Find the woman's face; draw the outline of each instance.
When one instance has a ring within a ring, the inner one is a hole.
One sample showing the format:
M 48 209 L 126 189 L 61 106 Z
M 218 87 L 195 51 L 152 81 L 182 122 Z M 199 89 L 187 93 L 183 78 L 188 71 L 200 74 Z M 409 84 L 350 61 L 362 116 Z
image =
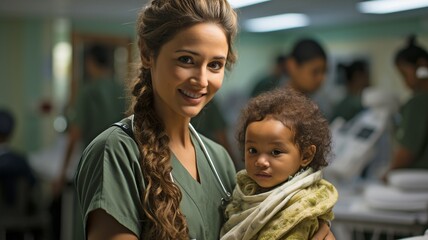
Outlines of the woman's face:
M 305 62 L 300 64 L 299 64 L 293 59 L 289 60 L 288 68 L 291 79 L 291 83 L 292 87 L 296 89 L 297 91 L 309 94 L 313 93 L 319 89 L 323 83 L 325 79 L 327 66 L 325 58 L 320 57 Z
M 226 36 L 222 28 L 215 24 L 209 23 L 200 23 L 185 29 L 179 32 L 169 41 L 162 46 L 157 57 L 151 57 L 149 62 L 151 69 L 151 73 L 154 93 L 155 107 L 158 114 L 163 118 L 190 118 L 196 116 L 200 111 L 212 98 L 222 84 L 228 51 L 228 44 Z
M 245 166 L 248 174 L 260 187 L 269 189 L 287 180 L 289 176 L 294 175 L 300 168 L 308 165 L 312 159 L 304 159 L 299 149 L 293 140 L 294 136 L 293 132 L 281 122 L 271 117 L 268 117 L 262 120 L 250 123 L 247 127 L 245 138 Z
M 416 76 L 416 69 L 414 65 L 402 61 L 397 63 L 397 67 L 407 87 L 411 89 L 412 90 L 416 90 L 416 89 L 418 85 L 418 80 Z

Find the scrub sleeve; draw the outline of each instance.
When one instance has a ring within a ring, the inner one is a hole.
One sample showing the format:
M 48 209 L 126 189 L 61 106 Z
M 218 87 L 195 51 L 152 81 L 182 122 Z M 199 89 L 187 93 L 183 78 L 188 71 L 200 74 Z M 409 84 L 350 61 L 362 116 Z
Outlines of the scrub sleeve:
M 401 110 L 401 121 L 396 135 L 398 143 L 409 150 L 417 157 L 410 167 L 415 168 L 428 168 L 428 109 L 427 105 L 428 101 L 428 92 L 419 92 L 414 95 L 403 107 Z

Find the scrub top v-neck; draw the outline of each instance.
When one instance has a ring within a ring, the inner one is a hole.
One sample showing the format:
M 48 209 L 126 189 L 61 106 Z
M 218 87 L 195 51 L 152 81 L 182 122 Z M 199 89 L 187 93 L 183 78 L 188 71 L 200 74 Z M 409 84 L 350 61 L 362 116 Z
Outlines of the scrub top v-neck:
M 175 183 L 178 184 L 183 196 L 180 206 L 181 209 L 186 218 L 189 228 L 189 237 L 196 239 L 219 239 L 217 235 L 210 231 L 209 229 L 220 229 L 223 222 L 221 210 L 219 207 L 221 203 L 221 199 L 225 197 L 220 185 L 214 174 L 210 166 L 207 158 L 195 136 L 192 135 L 192 141 L 195 148 L 199 182 L 193 178 L 176 157 L 172 154 L 172 165 L 173 169 L 172 174 Z
M 83 224 L 87 219 L 89 213 L 97 209 L 103 209 L 120 223 L 136 234 L 141 239 L 145 239 L 142 225 L 145 217 L 141 199 L 144 189 L 143 175 L 140 166 L 140 155 L 135 141 L 119 127 L 110 127 L 96 138 L 85 150 L 79 164 L 75 180 L 78 198 L 83 215 Z M 179 208 L 186 217 L 190 239 L 207 240 L 218 240 L 220 229 L 223 222 L 223 214 L 220 210 L 221 200 L 225 195 L 206 158 L 197 139 L 192 134 L 192 140 L 195 146 L 197 166 L 200 182 L 196 181 L 172 154 L 171 159 L 173 180 L 179 187 L 182 193 L 182 200 Z M 235 169 L 233 163 L 225 149 L 218 144 L 202 136 L 200 136 L 227 191 L 231 192 L 235 185 Z

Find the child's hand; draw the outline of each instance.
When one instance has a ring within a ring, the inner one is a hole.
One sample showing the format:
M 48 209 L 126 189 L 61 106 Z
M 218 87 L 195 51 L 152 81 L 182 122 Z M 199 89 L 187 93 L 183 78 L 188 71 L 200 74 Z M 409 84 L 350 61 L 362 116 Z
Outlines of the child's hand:
M 335 238 L 328 225 L 325 221 L 319 220 L 319 226 L 320 226 L 317 232 L 313 237 L 312 240 L 335 240 Z

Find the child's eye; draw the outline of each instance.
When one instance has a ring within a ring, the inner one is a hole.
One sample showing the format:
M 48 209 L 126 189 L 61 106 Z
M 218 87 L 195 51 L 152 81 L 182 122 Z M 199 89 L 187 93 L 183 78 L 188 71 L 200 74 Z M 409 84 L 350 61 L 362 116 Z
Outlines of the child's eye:
M 249 154 L 256 154 L 257 152 L 258 151 L 254 148 L 249 148 L 248 151 Z
M 222 69 L 224 64 L 222 62 L 216 61 L 215 62 L 211 62 L 209 65 L 210 68 L 214 70 L 218 70 Z
M 282 152 L 279 150 L 272 150 L 271 154 L 274 156 L 277 156 L 281 154 Z
M 193 62 L 192 58 L 188 56 L 182 56 L 178 58 L 179 61 L 186 64 L 192 64 Z

